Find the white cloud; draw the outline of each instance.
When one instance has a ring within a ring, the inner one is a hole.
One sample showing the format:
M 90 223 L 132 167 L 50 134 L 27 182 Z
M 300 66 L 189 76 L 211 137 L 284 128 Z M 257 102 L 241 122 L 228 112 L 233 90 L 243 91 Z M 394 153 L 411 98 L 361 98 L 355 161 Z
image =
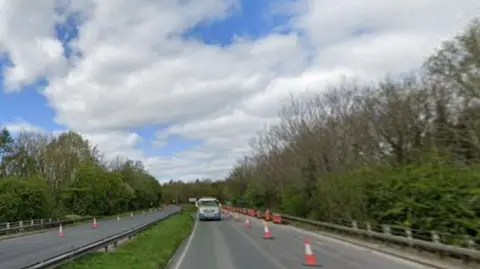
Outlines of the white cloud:
M 113 158 L 119 155 L 127 156 L 135 160 L 143 160 L 145 157 L 142 151 L 135 148 L 135 147 L 143 142 L 141 137 L 136 132 L 116 131 L 103 131 L 105 132 L 85 133 L 79 132 L 83 137 L 89 141 L 92 146 L 98 145 L 103 153 L 105 153 L 108 158 Z M 49 133 L 57 137 L 68 130 L 57 130 L 50 132 L 39 126 L 33 124 L 21 118 L 18 118 L 13 121 L 2 124 L 1 128 L 6 128 L 11 134 L 16 135 L 22 132 L 34 132 L 46 134 Z
M 290 72 L 297 65 L 301 64 L 295 53 L 300 51 L 294 36 L 272 36 L 260 42 L 244 41 L 226 49 L 208 46 L 193 41 L 183 42 L 176 38 L 164 40 L 164 47 L 150 47 L 155 40 L 142 42 L 150 46 L 130 44 L 117 44 L 110 41 L 101 42 L 95 47 L 82 50 L 86 58 L 79 61 L 77 67 L 71 71 L 68 77 L 60 77 L 53 80 L 51 86 L 46 89 L 46 94 L 58 112 L 58 120 L 76 129 L 99 129 L 137 126 L 143 124 L 192 120 L 236 107 L 238 100 L 242 100 L 255 93 L 280 73 Z M 275 51 L 290 56 L 291 60 L 288 65 L 274 53 L 268 51 L 268 46 L 274 47 L 275 43 L 277 47 Z M 135 33 L 125 33 L 124 40 L 135 39 Z
M 60 19 L 52 14 L 55 7 L 55 0 L 30 1 L 22 0 L 2 0 L 0 3 L 0 53 L 7 53 L 13 65 L 5 69 L 5 79 L 6 89 L 10 91 L 16 91 L 21 89 L 21 86 L 33 83 L 38 79 L 44 76 L 59 74 L 66 66 L 66 62 L 63 56 L 63 48 L 61 42 L 56 39 L 53 35 L 53 25 Z
M 122 155 L 130 158 L 134 160 L 141 160 L 146 159 L 142 151 L 136 148 L 138 144 L 142 143 L 142 138 L 138 134 L 134 132 L 118 131 L 102 131 L 104 132 L 86 133 L 80 133 L 83 137 L 89 140 L 92 145 L 97 145 L 103 154 L 104 152 L 108 158 L 113 158 L 118 155 Z
M 302 7 L 293 21 L 295 26 L 304 30 L 313 46 L 317 48 L 316 65 L 327 68 L 344 67 L 353 70 L 362 70 L 371 74 L 382 74 L 386 72 L 401 72 L 420 65 L 423 60 L 443 41 L 450 38 L 464 28 L 469 21 L 480 13 L 480 2 L 473 0 L 461 0 L 457 1 L 443 0 L 416 0 L 394 1 L 370 0 L 361 1 L 351 0 L 333 2 L 325 0 L 306 0 L 300 2 Z
M 416 68 L 441 41 L 451 37 L 463 28 L 473 16 L 480 14 L 480 3 L 476 0 L 414 0 L 392 1 L 370 0 L 361 1 L 351 0 L 333 2 L 325 0 L 300 0 L 288 7 L 296 13 L 290 25 L 302 31 L 304 35 L 275 33 L 255 40 L 237 38 L 234 44 L 224 47 L 203 44 L 199 41 L 182 39 L 181 35 L 185 30 L 198 24 L 229 16 L 239 3 L 234 0 L 172 1 L 130 1 L 124 0 L 78 1 L 69 10 L 79 12 L 84 23 L 79 30 L 79 37 L 70 45 L 83 56 L 71 59 L 68 67 L 51 29 L 54 22 L 61 19 L 53 16 L 53 0 L 35 4 L 21 0 L 4 1 L 3 5 L 9 7 L 0 12 L 0 49 L 10 54 L 16 68 L 6 71 L 10 87 L 29 82 L 43 75 L 49 76 L 50 86 L 43 92 L 57 113 L 56 121 L 82 133 L 110 154 L 123 154 L 136 159 L 142 159 L 154 174 L 170 178 L 190 179 L 203 176 L 222 177 L 235 160 L 248 150 L 248 138 L 265 125 L 276 121 L 276 112 L 289 98 L 292 93 L 323 90 L 327 84 L 335 83 L 343 74 L 368 79 L 378 78 L 387 72 L 398 73 Z M 134 147 L 139 143 L 144 143 L 137 134 L 122 130 L 151 123 L 170 124 L 169 128 L 156 134 L 158 139 L 152 146 L 164 147 L 170 134 L 202 141 L 200 146 L 171 157 L 148 156 Z M 287 12 L 284 6 L 274 11 Z M 18 14 L 28 9 L 29 16 Z
M 2 124 L 2 128 L 6 128 L 11 134 L 15 135 L 23 131 L 24 132 L 39 132 L 43 133 L 45 131 L 40 127 L 32 124 L 28 122 L 21 118 L 17 118 L 16 120 Z

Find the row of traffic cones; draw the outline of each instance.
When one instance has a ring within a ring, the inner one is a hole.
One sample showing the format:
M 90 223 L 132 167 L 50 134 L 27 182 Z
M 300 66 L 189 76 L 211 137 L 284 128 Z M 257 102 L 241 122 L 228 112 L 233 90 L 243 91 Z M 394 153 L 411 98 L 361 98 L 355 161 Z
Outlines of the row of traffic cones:
M 63 227 L 61 223 L 59 226 L 58 235 L 59 237 L 63 237 Z M 93 217 L 92 228 L 93 229 L 94 229 L 98 228 L 98 224 L 95 217 L 94 219 Z M 117 216 L 117 221 L 119 218 L 119 216 Z
M 264 221 L 264 233 L 262 238 L 265 239 L 270 239 L 270 240 L 274 239 L 270 230 L 268 227 L 268 222 Z M 249 220 L 249 218 L 245 218 L 245 226 L 248 230 L 249 229 L 251 228 L 251 224 Z M 237 217 L 237 221 L 239 221 L 238 219 Z
M 304 260 L 303 265 L 309 267 L 317 267 L 321 266 L 317 263 L 317 261 L 316 257 L 312 250 L 310 242 L 310 238 L 306 237 L 304 240 Z M 263 239 L 270 240 L 274 239 L 270 230 L 268 226 L 268 222 L 264 220 L 264 228 Z M 245 225 L 246 229 L 251 229 L 251 224 L 249 218 L 247 218 L 249 217 L 245 218 Z M 236 220 L 239 221 L 238 214 L 238 212 L 235 216 Z
M 63 237 L 63 227 L 61 223 L 59 226 L 58 235 L 59 237 Z M 92 229 L 96 229 L 98 228 L 98 224 L 95 217 L 93 219 L 92 225 Z M 134 217 L 134 215 L 132 211 L 130 214 L 130 219 L 133 219 Z M 116 220 L 120 220 L 120 216 L 118 214 Z M 145 213 L 147 212 L 143 211 L 143 215 L 147 214 Z M 151 209 L 148 211 L 153 212 L 153 210 Z M 158 209 L 155 209 L 155 211 L 158 211 Z
M 96 229 L 98 228 L 98 224 L 96 219 L 94 216 L 92 223 L 92 229 Z M 58 235 L 59 237 L 63 237 L 63 227 L 61 223 L 59 226 Z M 133 212 L 131 212 L 130 215 L 130 219 L 133 219 Z M 116 220 L 120 220 L 120 216 L 118 214 Z

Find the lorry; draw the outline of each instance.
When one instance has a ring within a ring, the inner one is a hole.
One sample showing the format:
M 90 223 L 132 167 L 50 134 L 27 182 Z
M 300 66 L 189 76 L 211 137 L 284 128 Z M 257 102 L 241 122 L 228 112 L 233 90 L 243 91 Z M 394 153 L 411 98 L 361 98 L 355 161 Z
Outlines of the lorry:
M 220 221 L 221 219 L 221 205 L 219 201 L 215 198 L 211 197 L 202 197 L 204 198 L 199 198 L 196 202 L 196 206 L 198 209 L 197 214 L 198 218 L 200 221 L 209 220 L 213 220 Z

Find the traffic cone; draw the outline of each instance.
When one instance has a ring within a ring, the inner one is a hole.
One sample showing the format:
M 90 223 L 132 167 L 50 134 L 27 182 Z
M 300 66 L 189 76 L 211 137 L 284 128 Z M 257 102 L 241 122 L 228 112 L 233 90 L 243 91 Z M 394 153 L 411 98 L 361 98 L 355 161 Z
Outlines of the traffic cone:
M 58 235 L 59 237 L 63 237 L 63 231 L 62 224 L 60 224 L 59 227 Z
M 248 218 L 246 218 L 245 221 L 245 226 L 248 230 L 249 228 L 250 230 L 251 226 L 250 222 Z
M 317 262 L 316 256 L 314 254 L 311 247 L 309 238 L 305 238 L 304 242 L 305 248 L 304 259 L 305 259 L 304 263 L 301 263 L 305 266 L 313 267 L 317 267 L 320 266 Z
M 92 228 L 95 229 L 98 227 L 97 223 L 96 218 L 93 218 Z
M 264 232 L 263 239 L 273 239 L 271 232 L 268 227 L 268 224 L 265 220 L 264 222 Z

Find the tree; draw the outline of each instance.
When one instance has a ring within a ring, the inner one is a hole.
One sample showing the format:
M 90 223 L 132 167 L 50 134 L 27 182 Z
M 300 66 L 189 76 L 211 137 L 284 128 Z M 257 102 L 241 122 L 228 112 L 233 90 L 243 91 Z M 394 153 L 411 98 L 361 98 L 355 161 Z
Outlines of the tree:
M 33 219 L 54 215 L 51 191 L 45 180 L 38 176 L 26 178 L 15 176 L 9 176 L 0 181 L 0 221 L 13 221 Z
M 5 128 L 4 127 L 1 131 L 0 136 L 0 178 L 6 175 L 7 173 L 7 166 L 6 164 L 8 160 L 9 156 L 12 152 L 12 146 L 14 142 L 14 141 L 9 131 Z
M 0 139 L 0 177 L 2 177 L 0 184 L 0 220 L 11 221 L 33 218 L 52 217 L 61 217 L 67 214 L 88 215 L 109 215 L 129 210 L 137 210 L 159 205 L 162 201 L 162 189 L 160 183 L 148 172 L 140 161 L 135 161 L 120 157 L 110 161 L 98 149 L 77 133 L 71 131 L 63 133 L 56 137 L 39 133 L 21 131 L 16 137 L 12 137 L 7 129 L 3 129 Z
M 333 222 L 354 220 L 406 226 L 422 230 L 434 230 L 480 237 L 480 179 L 477 171 L 480 166 L 480 20 L 474 20 L 461 34 L 446 43 L 428 59 L 419 73 L 396 79 L 388 77 L 376 83 L 363 83 L 357 80 L 344 79 L 340 84 L 331 86 L 326 92 L 291 97 L 291 103 L 279 111 L 280 123 L 269 127 L 254 136 L 250 143 L 252 153 L 244 157 L 234 165 L 226 178 L 214 184 L 200 181 L 189 183 L 172 182 L 164 185 L 165 194 L 180 189 L 182 201 L 195 190 L 203 195 L 209 193 L 208 186 L 226 190 L 224 198 L 239 206 L 274 209 L 289 214 Z

